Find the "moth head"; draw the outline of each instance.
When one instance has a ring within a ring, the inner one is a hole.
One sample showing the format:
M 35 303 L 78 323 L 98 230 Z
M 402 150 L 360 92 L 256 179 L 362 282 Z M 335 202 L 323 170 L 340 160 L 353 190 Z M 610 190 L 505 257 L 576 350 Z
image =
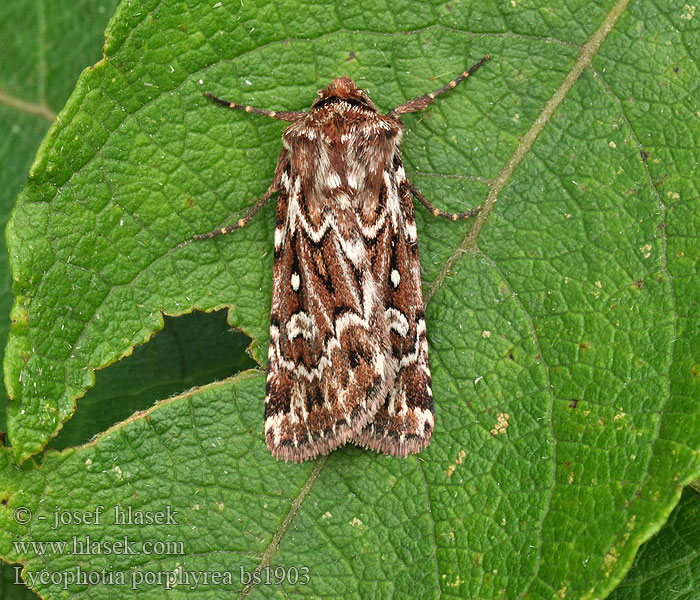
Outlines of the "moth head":
M 317 92 L 319 97 L 314 101 L 312 107 L 317 107 L 320 105 L 324 105 L 335 99 L 350 100 L 365 105 L 370 108 L 376 110 L 375 106 L 367 95 L 363 90 L 358 88 L 353 80 L 346 76 L 335 79 L 325 88 Z

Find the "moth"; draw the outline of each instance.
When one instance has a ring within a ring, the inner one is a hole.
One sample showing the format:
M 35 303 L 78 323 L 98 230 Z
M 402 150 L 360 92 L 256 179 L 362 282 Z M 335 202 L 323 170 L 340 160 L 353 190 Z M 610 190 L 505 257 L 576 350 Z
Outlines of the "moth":
M 273 179 L 267 191 L 243 217 L 229 226 L 192 238 L 199 241 L 227 234 L 245 225 L 277 193 L 268 376 L 265 403 L 265 440 L 274 457 L 299 462 L 325 454 L 348 442 L 400 458 L 418 452 L 428 445 L 435 425 L 413 196 L 434 215 L 456 220 L 475 216 L 481 207 L 457 215 L 435 208 L 407 178 L 402 161 L 400 146 L 404 126 L 399 116 L 420 110 L 470 76 L 489 59 L 488 55 L 439 90 L 413 99 L 382 115 L 365 92 L 346 76 L 335 79 L 321 91 L 307 112 L 265 110 L 223 100 L 206 91 L 207 98 L 226 107 L 289 122 Z

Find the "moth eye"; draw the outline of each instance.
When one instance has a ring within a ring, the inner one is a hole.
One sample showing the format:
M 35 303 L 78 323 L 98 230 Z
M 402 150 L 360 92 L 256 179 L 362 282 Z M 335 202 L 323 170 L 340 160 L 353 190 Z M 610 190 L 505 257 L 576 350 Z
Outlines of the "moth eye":
M 390 274 L 390 278 L 392 286 L 396 289 L 399 285 L 401 280 L 401 276 L 398 270 L 394 269 Z
M 300 284 L 300 277 L 298 273 L 294 272 L 291 276 L 291 285 L 294 292 L 298 291 Z

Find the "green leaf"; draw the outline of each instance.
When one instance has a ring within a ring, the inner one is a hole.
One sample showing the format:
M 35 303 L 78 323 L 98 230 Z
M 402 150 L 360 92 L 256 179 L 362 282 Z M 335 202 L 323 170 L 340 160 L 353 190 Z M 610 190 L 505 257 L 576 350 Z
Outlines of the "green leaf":
M 613 600 L 636 600 L 642 598 L 664 598 L 670 600 L 692 600 L 698 598 L 698 587 L 697 582 L 700 577 L 700 554 L 698 529 L 700 522 L 700 501 L 697 491 L 689 487 L 684 490 L 680 501 L 659 534 L 641 547 L 632 567 L 625 579 L 609 598 Z
M 135 349 L 133 356 L 98 374 L 98 384 L 80 402 L 80 409 L 61 431 L 50 443 L 50 448 L 61 449 L 87 442 L 93 436 L 117 422 L 127 418 L 135 411 L 149 407 L 156 401 L 186 389 L 229 377 L 233 373 L 250 368 L 255 364 L 245 353 L 246 346 L 250 344 L 250 339 L 234 331 L 227 331 L 226 314 L 222 311 L 210 316 L 195 312 L 180 319 L 166 319 L 166 327 L 152 342 Z
M 86 0 L 76 1 L 69 6 L 64 3 L 43 3 L 32 0 L 16 0 L 0 5 L 0 54 L 5 68 L 0 70 L 0 129 L 3 133 L 0 143 L 0 161 L 4 167 L 0 171 L 0 226 L 3 230 L 15 199 L 26 179 L 26 174 L 41 140 L 75 85 L 75 80 L 82 69 L 99 58 L 104 28 L 117 0 L 106 0 L 98 3 Z M 12 302 L 11 282 L 7 254 L 3 246 L 0 253 L 0 313 L 8 315 Z M 3 319 L 0 323 L 0 337 L 3 349 L 9 332 L 10 320 Z M 5 430 L 4 409 L 0 418 L 0 429 Z
M 0 129 L 3 133 L 0 149 L 0 228 L 4 229 L 15 199 L 26 179 L 26 175 L 38 146 L 58 111 L 63 105 L 74 87 L 76 79 L 82 69 L 100 58 L 104 27 L 116 4 L 116 0 L 108 0 L 103 2 L 81 1 L 66 3 L 43 3 L 32 0 L 16 0 L 0 5 L 0 55 L 6 68 L 0 69 Z M 8 316 L 12 303 L 11 275 L 6 251 L 3 244 L 0 248 L 0 313 Z M 0 565 L 0 598 L 36 598 L 35 594 L 15 584 L 15 572 L 11 567 Z M 10 327 L 9 318 L 0 321 L 0 350 L 3 354 Z M 7 431 L 5 407 L 0 412 L 0 431 Z M 4 384 L 0 381 L 0 389 L 5 392 Z
M 0 148 L 0 228 L 4 229 L 15 199 L 26 179 L 26 174 L 41 140 L 75 85 L 75 80 L 83 68 L 100 58 L 104 27 L 116 4 L 116 0 L 102 2 L 82 1 L 68 3 L 43 3 L 32 0 L 15 0 L 0 4 L 0 54 L 5 68 L 0 69 L 0 129 L 3 133 Z M 4 245 L 0 248 L 0 313 L 8 316 L 12 303 L 11 277 L 6 251 Z M 14 568 L 0 564 L 0 598 L 36 598 L 34 593 L 16 585 Z M 9 318 L 0 321 L 0 350 L 3 354 L 10 327 Z M 5 407 L 0 412 L 0 431 L 7 431 Z M 5 392 L 4 384 L 0 381 L 0 389 Z
M 6 560 L 25 563 L 25 578 L 44 597 L 72 597 L 88 588 L 41 582 L 42 573 L 66 573 L 88 564 L 77 556 L 12 545 L 16 541 L 66 540 L 88 534 L 96 541 L 182 541 L 184 554 L 90 556 L 89 568 L 127 572 L 231 571 L 232 583 L 198 588 L 215 597 L 222 589 L 266 596 L 296 592 L 318 597 L 604 597 L 623 578 L 640 544 L 657 531 L 679 498 L 681 486 L 698 475 L 699 416 L 694 311 L 697 305 L 697 149 L 700 145 L 696 17 L 684 3 L 562 1 L 558 7 L 512 2 L 497 9 L 483 3 L 403 3 L 369 8 L 322 3 L 185 3 L 154 1 L 122 3 L 108 27 L 105 59 L 84 75 L 38 152 L 7 231 L 16 298 L 4 370 L 10 396 L 9 431 L 14 453 L 4 452 L 1 551 Z M 115 426 L 86 446 L 46 455 L 40 467 L 29 461 L 71 417 L 77 399 L 93 384 L 93 372 L 125 356 L 163 326 L 163 316 L 229 308 L 228 322 L 253 338 L 252 354 L 263 367 L 268 325 L 274 210 L 268 206 L 247 228 L 215 241 L 177 246 L 238 216 L 266 189 L 273 172 L 283 124 L 214 107 L 202 91 L 267 108 L 303 110 L 330 79 L 345 72 L 361 84 L 383 110 L 437 87 L 488 52 L 494 57 L 476 76 L 420 114 L 406 116 L 404 157 L 409 175 L 429 199 L 449 211 L 484 205 L 474 223 L 439 222 L 417 207 L 436 407 L 436 430 L 430 447 L 418 457 L 399 460 L 348 447 L 308 465 L 283 465 L 272 460 L 262 438 L 263 369 L 169 399 Z M 56 509 L 81 513 L 99 506 L 179 511 L 177 527 L 49 526 Z M 310 583 L 244 586 L 239 569 L 309 567 Z M 185 586 L 142 585 L 138 592 L 146 597 L 186 595 Z M 131 597 L 133 589 L 105 584 L 89 589 L 93 597 Z M 22 527 L 12 518 L 17 507 L 28 506 L 36 518 Z

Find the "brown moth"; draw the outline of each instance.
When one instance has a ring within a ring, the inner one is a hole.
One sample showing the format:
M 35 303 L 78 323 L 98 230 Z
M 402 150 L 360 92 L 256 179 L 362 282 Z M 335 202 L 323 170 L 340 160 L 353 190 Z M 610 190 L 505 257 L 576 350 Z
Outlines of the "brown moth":
M 413 196 L 435 215 L 455 220 L 474 216 L 480 207 L 461 214 L 447 213 L 434 207 L 407 179 L 399 150 L 404 126 L 398 115 L 420 110 L 468 77 L 489 59 L 488 55 L 437 92 L 412 99 L 383 115 L 379 113 L 368 96 L 348 76 L 335 79 L 322 91 L 307 112 L 268 111 L 222 100 L 207 92 L 208 98 L 227 107 L 291 122 L 283 135 L 283 144 L 271 186 L 245 216 L 232 225 L 193 238 L 202 240 L 225 234 L 245 225 L 277 192 L 269 362 L 265 408 L 265 440 L 274 457 L 301 463 L 349 442 L 401 458 L 427 447 L 434 427 L 433 406 Z

